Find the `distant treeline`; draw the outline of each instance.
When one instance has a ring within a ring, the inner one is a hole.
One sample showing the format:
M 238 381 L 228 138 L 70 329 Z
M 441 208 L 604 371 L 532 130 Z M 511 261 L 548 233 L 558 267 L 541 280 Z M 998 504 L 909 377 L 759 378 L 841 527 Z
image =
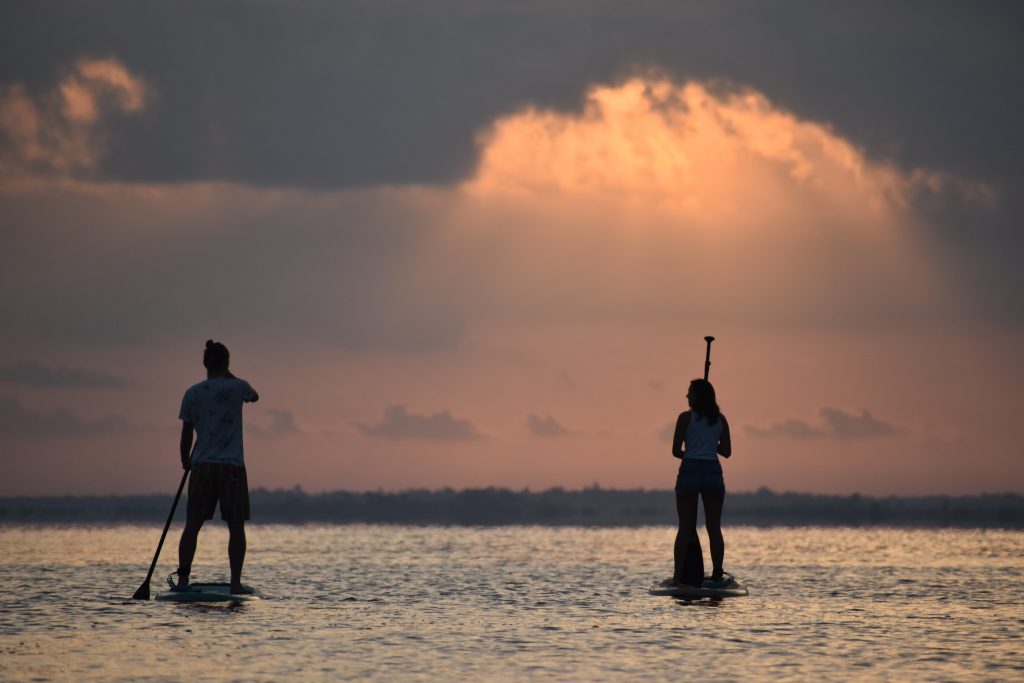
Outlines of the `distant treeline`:
M 557 488 L 536 492 L 493 488 L 457 490 L 412 490 L 394 493 L 341 491 L 311 494 L 300 489 L 251 491 L 254 523 L 369 523 L 463 525 L 550 525 L 627 526 L 675 524 L 674 493 L 654 490 L 613 490 L 593 487 L 574 491 Z M 855 494 L 844 496 L 773 492 L 763 488 L 755 492 L 728 494 L 723 523 L 730 525 L 781 526 L 829 525 L 838 526 L 884 525 L 922 527 L 951 527 L 1024 528 L 1024 496 L 1016 494 L 991 494 L 967 496 L 872 497 Z M 165 520 L 172 498 L 167 495 L 138 495 L 130 496 L 73 496 L 0 498 L 0 523 L 159 523 Z M 183 520 L 185 505 L 182 499 L 175 517 Z

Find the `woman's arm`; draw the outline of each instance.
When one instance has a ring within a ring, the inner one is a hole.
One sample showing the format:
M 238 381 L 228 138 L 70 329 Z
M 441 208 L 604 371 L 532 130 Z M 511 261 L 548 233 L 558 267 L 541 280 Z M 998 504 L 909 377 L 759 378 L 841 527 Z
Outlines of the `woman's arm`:
M 719 416 L 723 423 L 723 428 L 719 440 L 717 451 L 722 456 L 727 458 L 731 456 L 732 452 L 731 443 L 731 438 L 728 424 L 724 416 Z
M 685 441 L 686 433 L 690 420 L 690 411 L 679 414 L 677 421 L 673 438 L 672 449 L 672 455 L 677 458 L 682 459 L 684 456 L 683 446 Z

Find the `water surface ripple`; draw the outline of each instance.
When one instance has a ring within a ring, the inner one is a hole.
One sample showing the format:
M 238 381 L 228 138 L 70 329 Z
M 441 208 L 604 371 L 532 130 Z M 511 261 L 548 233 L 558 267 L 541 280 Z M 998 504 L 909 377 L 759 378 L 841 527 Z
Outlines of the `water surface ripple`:
M 631 529 L 251 525 L 246 579 L 270 596 L 264 602 L 229 605 L 172 604 L 129 600 L 144 576 L 160 530 L 152 527 L 1 527 L 0 538 L 0 679 L 7 681 L 82 680 L 204 681 L 361 680 L 664 680 L 691 677 L 786 680 L 832 679 L 1001 680 L 1024 678 L 1024 533 L 1004 531 L 800 528 L 726 528 L 727 568 L 747 581 L 751 596 L 717 602 L 688 603 L 646 595 L 648 586 L 669 574 L 673 529 L 662 527 Z M 194 573 L 198 579 L 223 579 L 226 573 L 226 530 L 213 524 L 202 533 Z M 173 529 L 152 588 L 174 568 L 176 533 Z

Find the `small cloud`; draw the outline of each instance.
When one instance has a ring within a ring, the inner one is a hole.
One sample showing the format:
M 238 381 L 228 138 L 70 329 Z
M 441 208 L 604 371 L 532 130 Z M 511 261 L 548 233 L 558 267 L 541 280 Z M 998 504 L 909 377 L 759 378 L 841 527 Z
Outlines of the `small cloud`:
M 751 425 L 746 428 L 747 432 L 755 436 L 769 437 L 778 436 L 800 439 L 807 439 L 828 436 L 823 430 L 813 427 L 805 421 L 796 419 L 787 419 L 767 427 L 760 427 Z
M 905 431 L 901 427 L 885 422 L 874 417 L 866 410 L 862 409 L 860 415 L 855 415 L 836 408 L 826 408 L 821 409 L 820 414 L 830 434 L 838 438 L 858 438 L 893 435 Z
M 899 426 L 876 418 L 865 409 L 861 409 L 860 414 L 850 413 L 838 408 L 826 407 L 819 411 L 819 420 L 817 424 L 811 424 L 803 420 L 792 418 L 781 421 L 767 427 L 747 426 L 746 431 L 751 435 L 765 437 L 782 437 L 798 439 L 833 438 L 838 439 L 851 439 L 888 436 L 902 433 L 906 430 Z
M 536 436 L 547 437 L 557 437 L 569 435 L 571 432 L 562 426 L 556 419 L 549 415 L 542 417 L 538 415 L 532 414 L 527 417 L 527 425 L 530 432 Z
M 0 366 L 0 382 L 47 388 L 75 388 L 94 389 L 123 388 L 133 386 L 134 383 L 124 378 L 108 374 L 64 366 L 51 367 L 29 361 L 14 365 Z
M 270 418 L 270 425 L 264 426 L 259 424 L 247 423 L 246 427 L 249 432 L 255 436 L 260 437 L 273 437 L 295 435 L 301 432 L 296 423 L 292 412 L 285 410 L 272 409 L 267 411 Z
M 66 408 L 61 407 L 50 411 L 38 411 L 26 406 L 17 399 L 9 396 L 0 396 L 0 437 L 7 438 L 39 439 L 118 435 L 135 433 L 143 429 L 121 416 L 111 415 L 91 420 L 80 418 Z
M 479 439 L 483 436 L 470 421 L 453 417 L 447 409 L 430 415 L 420 415 L 409 413 L 403 405 L 394 405 L 387 408 L 382 419 L 377 424 L 354 423 L 358 430 L 366 435 L 394 439 L 416 439 L 462 441 Z
M 665 387 L 664 382 L 657 380 L 650 380 L 647 385 L 652 391 L 659 392 L 664 391 Z

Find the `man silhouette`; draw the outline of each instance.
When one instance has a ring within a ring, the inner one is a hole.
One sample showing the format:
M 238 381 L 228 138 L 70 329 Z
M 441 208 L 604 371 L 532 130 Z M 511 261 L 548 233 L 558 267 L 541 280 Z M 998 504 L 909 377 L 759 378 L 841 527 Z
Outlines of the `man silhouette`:
M 228 370 L 230 355 L 225 345 L 208 339 L 202 361 L 207 371 L 207 379 L 189 388 L 183 398 L 179 416 L 182 421 L 180 452 L 182 467 L 191 471 L 189 484 L 186 525 L 179 543 L 178 583 L 171 588 L 178 591 L 187 590 L 199 532 L 204 522 L 213 518 L 214 510 L 219 502 L 222 517 L 229 529 L 228 551 L 231 576 L 230 593 L 243 594 L 253 592 L 240 583 L 246 548 L 244 522 L 250 518 L 249 497 L 242 442 L 242 403 L 258 401 L 258 393 L 245 381 L 234 377 Z M 197 438 L 193 449 L 193 431 Z

